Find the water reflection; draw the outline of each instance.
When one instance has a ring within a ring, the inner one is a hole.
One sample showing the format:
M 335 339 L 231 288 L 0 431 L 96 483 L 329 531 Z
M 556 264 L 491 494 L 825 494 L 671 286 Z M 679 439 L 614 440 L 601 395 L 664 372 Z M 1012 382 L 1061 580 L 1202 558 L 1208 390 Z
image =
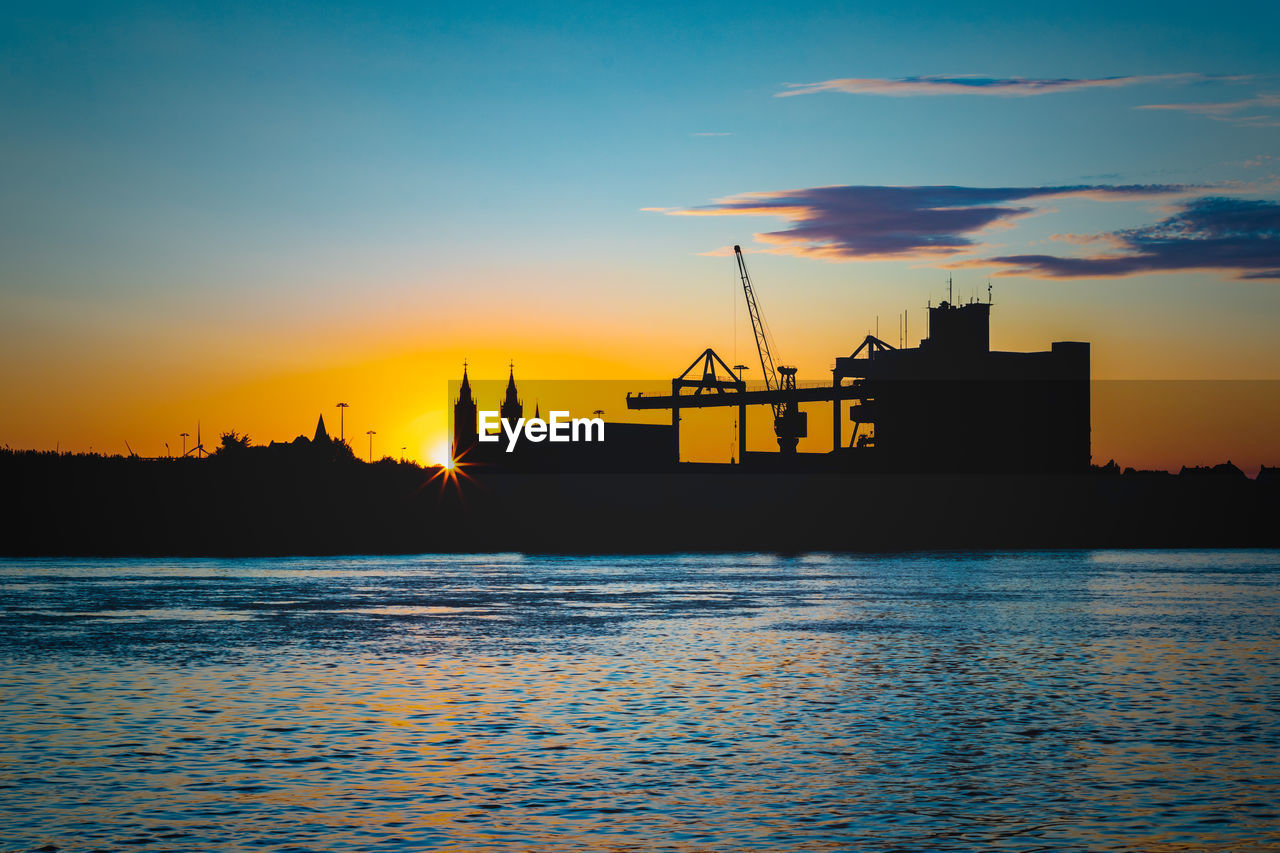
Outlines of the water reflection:
M 1274 802 L 1280 800 L 1279 555 L 1275 552 L 1121 552 L 860 557 L 693 556 L 593 559 L 498 556 L 241 561 L 11 561 L 0 563 L 0 787 L 0 848 L 152 846 L 157 849 L 361 849 L 377 845 L 421 849 L 868 850 L 1085 849 L 1214 850 L 1280 846 Z

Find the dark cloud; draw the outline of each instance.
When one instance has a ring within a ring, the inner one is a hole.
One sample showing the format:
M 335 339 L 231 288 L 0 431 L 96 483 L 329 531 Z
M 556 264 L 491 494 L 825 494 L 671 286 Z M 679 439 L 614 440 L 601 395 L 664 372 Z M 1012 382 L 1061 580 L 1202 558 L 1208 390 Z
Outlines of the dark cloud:
M 777 98 L 831 91 L 847 93 L 895 96 L 950 95 L 1025 96 L 1098 88 L 1114 88 L 1153 83 L 1185 83 L 1209 79 L 1206 75 L 1194 73 L 1118 76 L 1099 78 L 998 78 L 974 76 L 914 76 L 899 78 L 841 78 L 811 83 L 787 84 L 784 91 L 777 93 Z M 1234 82 L 1245 78 L 1231 77 L 1220 79 Z
M 978 245 L 972 236 L 985 229 L 1007 226 L 1017 218 L 1037 211 L 1032 202 L 1058 197 L 1081 196 L 1103 199 L 1135 199 L 1187 192 L 1185 187 L 1168 185 L 1082 186 L 981 188 L 950 186 L 837 186 L 737 195 L 703 207 L 659 210 L 670 215 L 713 216 L 738 215 L 775 216 L 787 220 L 791 226 L 784 230 L 755 234 L 756 240 L 767 245 L 770 252 L 841 261 L 883 259 L 924 259 L 946 257 L 965 252 Z
M 1204 196 L 1184 203 L 1176 214 L 1148 227 L 1122 230 L 1103 236 L 1104 240 L 1119 248 L 1117 253 L 1082 257 L 1061 257 L 1049 255 L 1010 255 L 965 263 L 972 266 L 1003 265 L 1007 275 L 1034 275 L 1058 278 L 1117 277 L 1144 273 L 1213 270 L 1233 272 L 1241 279 L 1280 279 L 1280 205 L 1275 202 Z

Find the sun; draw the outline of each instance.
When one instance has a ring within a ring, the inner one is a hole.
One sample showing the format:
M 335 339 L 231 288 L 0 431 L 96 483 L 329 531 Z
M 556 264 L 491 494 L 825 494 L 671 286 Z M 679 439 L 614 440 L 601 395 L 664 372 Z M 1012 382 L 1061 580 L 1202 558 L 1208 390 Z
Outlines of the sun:
M 433 446 L 428 457 L 432 460 L 432 464 L 440 466 L 451 470 L 455 464 L 450 452 L 449 442 L 446 438 Z

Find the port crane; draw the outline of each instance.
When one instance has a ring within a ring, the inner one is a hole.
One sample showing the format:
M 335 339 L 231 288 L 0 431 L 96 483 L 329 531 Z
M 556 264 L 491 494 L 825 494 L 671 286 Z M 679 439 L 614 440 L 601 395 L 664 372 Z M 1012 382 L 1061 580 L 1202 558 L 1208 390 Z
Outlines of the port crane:
M 796 391 L 796 367 L 775 364 L 774 352 L 775 346 L 771 346 L 770 338 L 763 320 L 740 246 L 735 244 L 734 250 L 749 315 L 759 355 L 762 372 L 767 392 Z M 770 401 L 774 416 L 774 428 L 780 452 L 787 454 L 795 453 L 800 438 L 807 436 L 807 414 L 801 411 L 793 399 L 775 399 Z

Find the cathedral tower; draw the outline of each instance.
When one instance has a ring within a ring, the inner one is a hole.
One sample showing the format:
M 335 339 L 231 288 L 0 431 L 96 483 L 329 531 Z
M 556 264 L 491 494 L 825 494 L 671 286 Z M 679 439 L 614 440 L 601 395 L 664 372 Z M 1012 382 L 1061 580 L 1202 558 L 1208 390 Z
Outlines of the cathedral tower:
M 513 427 L 523 416 L 523 405 L 521 400 L 517 399 L 517 391 L 514 379 L 514 363 L 511 361 L 509 380 L 504 399 L 500 407 L 500 417 L 510 423 Z
M 467 373 L 467 365 L 464 360 L 464 375 L 462 379 L 459 396 L 454 405 L 453 440 L 451 459 L 456 462 L 478 443 L 477 416 L 477 407 L 472 395 Z

